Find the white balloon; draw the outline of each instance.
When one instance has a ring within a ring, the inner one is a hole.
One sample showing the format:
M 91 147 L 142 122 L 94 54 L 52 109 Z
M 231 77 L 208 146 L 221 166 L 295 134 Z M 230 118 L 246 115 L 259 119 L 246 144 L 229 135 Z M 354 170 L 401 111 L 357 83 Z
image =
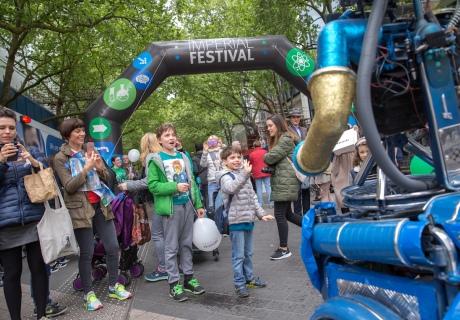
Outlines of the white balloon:
M 135 162 L 139 160 L 140 156 L 140 152 L 136 149 L 131 149 L 128 153 L 128 157 L 131 162 Z
M 208 218 L 198 218 L 195 222 L 193 228 L 193 243 L 199 250 L 204 251 L 212 251 L 217 248 L 221 244 L 222 235 L 220 234 L 214 221 Z

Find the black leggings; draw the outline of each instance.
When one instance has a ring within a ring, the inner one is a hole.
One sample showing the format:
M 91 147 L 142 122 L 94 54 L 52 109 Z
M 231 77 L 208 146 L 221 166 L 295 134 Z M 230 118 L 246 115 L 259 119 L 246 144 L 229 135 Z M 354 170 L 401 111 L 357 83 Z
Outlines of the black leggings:
M 280 242 L 279 247 L 287 247 L 288 233 L 288 225 L 287 220 L 299 226 L 303 225 L 302 224 L 302 216 L 294 214 L 291 209 L 291 201 L 284 201 L 280 202 L 274 201 L 274 214 L 277 224 Z
M 22 246 L 0 251 L 0 258 L 4 267 L 4 293 L 11 319 L 14 320 L 21 320 L 21 301 L 22 295 L 21 286 L 22 262 Z M 37 319 L 41 319 L 45 314 L 46 300 L 49 284 L 44 261 L 42 255 L 39 242 L 37 241 L 26 245 L 27 251 L 27 261 L 32 277 L 33 292 L 37 306 Z

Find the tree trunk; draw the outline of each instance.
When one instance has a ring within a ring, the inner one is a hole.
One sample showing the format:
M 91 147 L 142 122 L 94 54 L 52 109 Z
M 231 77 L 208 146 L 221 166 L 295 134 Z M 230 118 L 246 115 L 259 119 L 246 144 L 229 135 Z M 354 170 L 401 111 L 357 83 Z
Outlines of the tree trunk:
M 3 81 L 2 93 L 0 97 L 0 105 L 4 106 L 8 106 L 10 103 L 9 99 L 12 79 L 14 71 L 15 59 L 16 54 L 20 47 L 21 42 L 18 34 L 13 33 L 8 52 L 8 58 L 7 63 L 5 67 L 5 75 Z

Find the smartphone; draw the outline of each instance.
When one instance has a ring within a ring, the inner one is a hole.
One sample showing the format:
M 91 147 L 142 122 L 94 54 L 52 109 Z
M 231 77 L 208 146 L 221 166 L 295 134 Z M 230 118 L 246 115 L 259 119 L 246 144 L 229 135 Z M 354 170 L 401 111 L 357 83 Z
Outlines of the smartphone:
M 7 162 L 12 161 L 17 161 L 18 157 L 19 147 L 18 149 L 17 145 L 18 141 L 15 139 L 13 142 L 13 144 L 18 150 L 15 154 L 7 158 Z M 5 144 L 0 144 L 0 151 L 1 149 L 4 145 Z
M 95 142 L 87 142 L 86 147 L 86 151 L 88 156 L 92 155 L 95 150 L 94 143 Z

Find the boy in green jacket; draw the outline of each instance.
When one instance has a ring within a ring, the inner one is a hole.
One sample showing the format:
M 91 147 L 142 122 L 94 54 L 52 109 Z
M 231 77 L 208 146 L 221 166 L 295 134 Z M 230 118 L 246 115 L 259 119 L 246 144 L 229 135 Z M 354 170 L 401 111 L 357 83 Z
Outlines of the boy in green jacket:
M 192 245 L 192 238 L 195 208 L 199 218 L 204 218 L 204 211 L 191 169 L 190 161 L 186 155 L 175 150 L 176 142 L 176 128 L 170 124 L 163 124 L 158 127 L 156 137 L 163 148 L 162 152 L 154 154 L 148 165 L 148 187 L 155 199 L 154 203 L 156 214 L 162 216 L 164 233 L 165 249 L 165 265 L 170 287 L 170 297 L 179 302 L 187 300 L 184 290 L 195 294 L 203 294 L 205 290 L 193 276 Z M 180 250 L 181 262 L 184 275 L 184 287 L 179 283 L 180 277 L 177 256 Z

